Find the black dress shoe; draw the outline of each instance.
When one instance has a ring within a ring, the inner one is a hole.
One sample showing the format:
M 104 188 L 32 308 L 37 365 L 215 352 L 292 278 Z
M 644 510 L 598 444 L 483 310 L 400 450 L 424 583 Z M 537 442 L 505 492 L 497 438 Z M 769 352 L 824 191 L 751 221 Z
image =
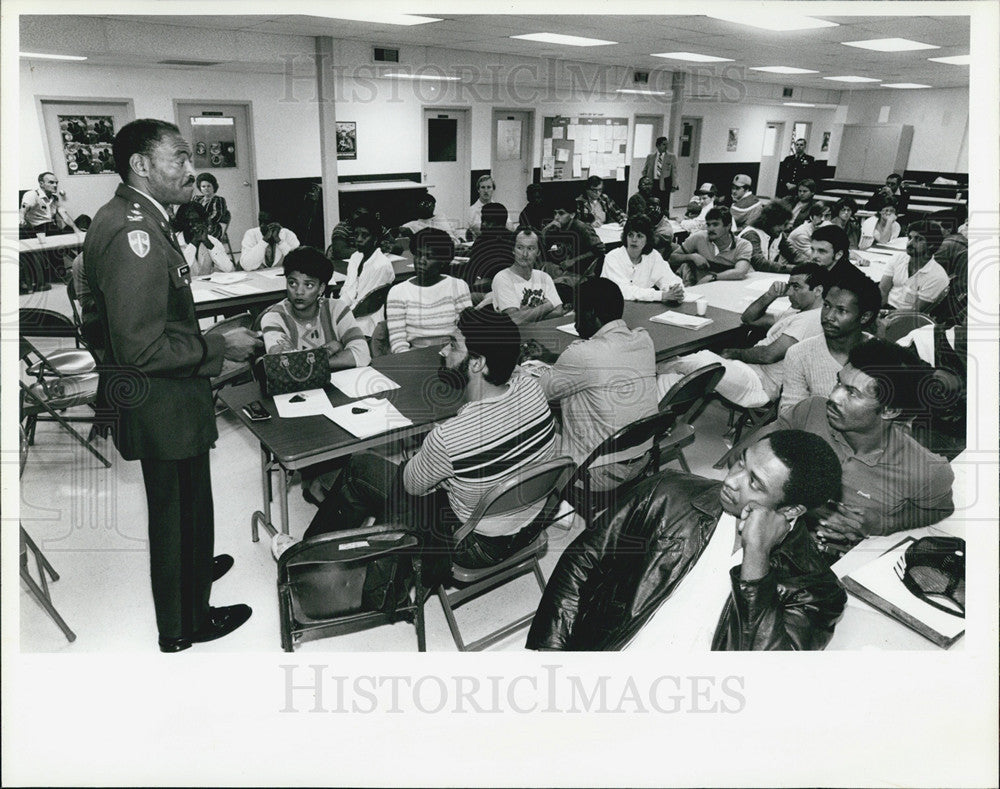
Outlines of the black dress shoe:
M 200 629 L 194 632 L 190 639 L 190 643 L 202 643 L 212 641 L 225 636 L 237 629 L 249 619 L 252 613 L 252 609 L 248 605 L 242 604 L 210 608 L 210 614 L 209 621 Z
M 169 653 L 178 652 L 192 647 L 192 640 L 185 638 L 167 638 L 159 637 L 159 644 L 160 652 Z
M 218 580 L 226 574 L 234 565 L 234 560 L 232 556 L 227 554 L 221 554 L 213 557 L 213 574 L 212 578 L 213 582 Z

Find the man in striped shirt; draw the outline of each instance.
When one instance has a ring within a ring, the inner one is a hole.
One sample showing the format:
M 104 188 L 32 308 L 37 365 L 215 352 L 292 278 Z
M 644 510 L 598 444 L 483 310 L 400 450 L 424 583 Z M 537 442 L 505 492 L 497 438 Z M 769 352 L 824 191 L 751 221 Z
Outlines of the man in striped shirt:
M 520 333 L 506 314 L 465 308 L 447 346 L 441 352 L 440 379 L 448 385 L 464 392 L 465 403 L 455 417 L 441 423 L 428 435 L 418 453 L 400 468 L 383 457 L 368 453 L 353 456 L 340 486 L 325 499 L 305 534 L 306 538 L 337 530 L 358 528 L 368 516 L 412 524 L 424 533 L 426 585 L 432 585 L 453 560 L 466 567 L 484 567 L 496 564 L 527 545 L 539 532 L 532 525 L 543 508 L 540 503 L 500 517 L 484 519 L 461 544 L 455 545 L 451 535 L 467 520 L 482 497 L 530 463 L 552 459 L 556 454 L 554 421 L 543 392 L 534 378 L 512 375 L 520 352 Z

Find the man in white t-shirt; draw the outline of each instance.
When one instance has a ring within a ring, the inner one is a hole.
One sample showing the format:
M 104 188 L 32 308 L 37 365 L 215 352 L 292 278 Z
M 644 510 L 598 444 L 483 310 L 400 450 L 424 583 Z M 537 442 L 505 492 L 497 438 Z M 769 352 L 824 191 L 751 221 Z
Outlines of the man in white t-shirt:
M 564 315 L 572 305 L 564 305 L 549 274 L 535 268 L 540 252 L 540 238 L 532 229 L 522 229 L 515 235 L 513 264 L 495 275 L 492 285 L 493 305 L 497 311 L 507 313 L 517 325 Z
M 943 228 L 936 222 L 925 220 L 910 225 L 908 229 L 908 241 L 905 254 L 897 255 L 890 264 L 880 283 L 883 304 L 899 310 L 914 310 L 924 312 L 930 309 L 946 291 L 950 282 L 947 272 L 933 257 L 945 238 Z
M 822 302 L 825 271 L 815 264 L 807 264 L 794 268 L 787 283 L 778 281 L 743 312 L 742 322 L 755 326 L 769 326 L 766 336 L 751 348 L 725 349 L 721 355 L 705 350 L 663 363 L 658 369 L 658 392 L 661 398 L 671 386 L 687 374 L 713 363 L 721 363 L 726 370 L 715 390 L 728 400 L 744 407 L 759 407 L 778 399 L 783 381 L 783 361 L 788 349 L 800 341 L 821 334 L 820 309 Z M 792 307 L 776 319 L 767 312 L 768 307 L 781 296 L 787 296 Z

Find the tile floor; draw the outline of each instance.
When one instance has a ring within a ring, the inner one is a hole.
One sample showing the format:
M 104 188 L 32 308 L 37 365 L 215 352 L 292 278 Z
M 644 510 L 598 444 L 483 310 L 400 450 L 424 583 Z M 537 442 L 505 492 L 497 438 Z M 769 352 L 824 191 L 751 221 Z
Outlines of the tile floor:
M 62 577 L 50 587 L 55 605 L 78 636 L 72 645 L 21 586 L 21 650 L 28 652 L 154 652 L 157 648 L 145 537 L 146 513 L 139 463 L 122 461 L 111 443 L 99 438 L 97 444 L 113 464 L 108 470 L 55 424 L 40 424 L 21 481 L 21 521 Z M 249 622 L 227 638 L 193 648 L 200 652 L 276 652 L 280 650 L 276 587 L 276 567 L 266 538 L 255 544 L 250 540 L 250 515 L 261 506 L 258 447 L 236 418 L 224 412 L 218 419 L 219 438 L 211 457 L 216 520 L 216 551 L 233 554 L 236 566 L 213 588 L 212 603 L 218 605 L 246 602 L 255 610 Z M 532 576 L 526 576 L 461 608 L 457 617 L 471 639 L 536 607 L 540 593 Z M 415 632 L 410 624 L 400 623 L 350 635 L 309 642 L 297 648 L 302 652 L 416 651 Z M 724 409 L 712 403 L 698 422 L 698 440 L 685 452 L 693 472 L 718 478 L 721 472 L 710 468 L 727 448 L 722 438 L 726 418 Z M 439 602 L 433 597 L 426 605 L 427 649 L 431 651 L 456 651 Z M 582 521 L 575 517 L 568 531 L 555 526 L 549 529 L 549 550 L 541 566 L 547 577 L 562 551 L 582 529 Z M 301 535 L 315 509 L 303 500 L 297 483 L 289 494 L 292 534 Z M 51 292 L 22 297 L 22 306 L 43 306 L 64 311 L 66 295 L 57 288 Z M 526 632 L 520 631 L 492 648 L 496 650 L 522 650 Z

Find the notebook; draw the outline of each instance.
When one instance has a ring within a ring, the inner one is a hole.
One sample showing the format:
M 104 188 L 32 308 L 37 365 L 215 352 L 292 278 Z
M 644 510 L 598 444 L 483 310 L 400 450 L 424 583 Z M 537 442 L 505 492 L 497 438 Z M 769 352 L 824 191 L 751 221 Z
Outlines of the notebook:
M 651 317 L 650 321 L 691 329 L 699 329 L 712 323 L 712 318 L 697 316 L 674 311 L 668 311 Z

